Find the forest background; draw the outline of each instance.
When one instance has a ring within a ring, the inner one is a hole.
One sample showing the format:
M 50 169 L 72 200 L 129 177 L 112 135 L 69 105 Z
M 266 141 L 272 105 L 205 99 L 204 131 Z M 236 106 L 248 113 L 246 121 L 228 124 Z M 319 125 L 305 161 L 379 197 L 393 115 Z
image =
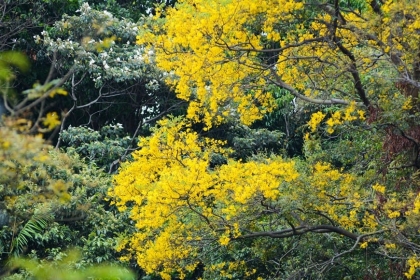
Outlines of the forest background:
M 53 279 L 73 277 L 78 279 L 420 279 L 420 193 L 420 125 L 418 96 L 420 84 L 420 1 L 341 1 L 233 0 L 127 1 L 121 0 L 93 1 L 19 0 L 0 3 L 0 81 L 2 98 L 0 136 L 0 276 L 5 279 Z

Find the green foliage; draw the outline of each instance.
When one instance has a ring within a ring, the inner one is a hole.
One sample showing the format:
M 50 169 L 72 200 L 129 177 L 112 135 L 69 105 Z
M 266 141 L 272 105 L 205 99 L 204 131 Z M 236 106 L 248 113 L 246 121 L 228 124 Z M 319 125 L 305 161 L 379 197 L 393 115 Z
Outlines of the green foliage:
M 93 264 L 108 262 L 113 263 L 119 263 L 118 256 L 114 249 L 117 243 L 117 236 L 131 231 L 127 214 L 119 214 L 105 199 L 107 191 L 111 184 L 111 178 L 96 167 L 95 163 L 86 164 L 73 149 L 68 149 L 67 154 L 54 150 L 39 137 L 20 134 L 4 125 L 0 130 L 0 193 L 2 222 L 0 226 L 1 262 L 3 266 L 12 255 L 29 256 L 33 259 L 60 259 L 64 251 L 74 247 L 79 248 L 82 254 L 76 265 L 80 268 L 88 268 Z M 107 135 L 112 137 L 112 128 Z
M 35 67 L 28 79 L 19 79 L 19 73 L 30 65 L 22 52 L 4 51 L 0 56 L 0 78 L 3 96 L 18 116 L 4 121 L 0 130 L 0 274 L 15 268 L 7 279 L 133 279 L 134 275 L 114 266 L 124 261 L 126 266 L 147 269 L 146 279 L 170 278 L 207 279 L 397 279 L 417 277 L 420 260 L 418 227 L 420 220 L 419 169 L 420 125 L 418 95 L 418 44 L 420 13 L 414 2 L 343 0 L 327 3 L 291 1 L 182 1 L 162 17 L 153 5 L 172 6 L 175 1 L 123 0 L 69 0 L 26 0 L 1 2 L 0 8 L 7 8 L 1 26 L 0 50 L 24 50 Z M 61 150 L 54 150 L 39 137 L 27 135 L 59 123 L 60 110 L 65 121 L 60 136 Z M 193 122 L 173 118 L 148 131 L 155 121 L 171 111 L 184 116 L 184 104 L 174 99 L 173 88 L 192 105 L 186 114 Z M 113 172 L 119 160 L 130 159 L 113 179 L 102 171 Z M 31 88 L 12 95 L 6 88 L 14 87 L 12 81 Z M 57 73 L 51 72 L 44 84 L 32 82 L 44 78 L 51 60 Z M 133 142 L 139 134 L 145 134 L 133 155 Z M 70 93 L 68 98 L 50 99 L 56 94 L 66 94 L 62 86 Z M 158 14 L 155 19 L 143 17 L 141 13 Z M 13 255 L 27 257 L 12 260 Z M 54 108 L 55 115 L 45 115 Z M 119 214 L 114 203 L 124 211 Z M 12 267 L 3 268 L 9 260 Z M 164 82 L 171 81 L 171 90 Z
M 48 53 L 58 52 L 63 55 L 66 59 L 73 59 L 78 71 L 88 71 L 90 76 L 95 82 L 97 87 L 103 86 L 103 80 L 114 79 L 118 82 L 142 77 L 146 74 L 150 72 L 152 68 L 145 63 L 143 58 L 144 54 L 142 48 L 134 44 L 139 26 L 139 25 L 125 18 L 121 19 L 116 18 L 109 12 L 105 10 L 100 11 L 93 9 L 85 2 L 80 8 L 79 15 L 72 16 L 64 15 L 62 19 L 54 24 L 54 27 L 41 33 L 42 37 L 36 36 L 35 41 L 43 45 Z
M 123 127 L 119 124 L 114 125 L 107 125 L 102 127 L 98 132 L 86 127 L 70 127 L 60 133 L 60 137 L 66 150 L 73 148 L 78 154 L 86 159 L 89 163 L 93 163 L 101 168 L 109 169 L 111 164 L 116 161 L 127 155 L 127 151 L 130 147 L 132 139 L 128 136 L 125 137 Z
M 142 22 L 134 22 L 125 15 L 118 17 L 103 9 L 99 10 L 87 3 L 83 3 L 75 16 L 65 15 L 51 27 L 35 36 L 35 40 L 42 50 L 43 55 L 57 59 L 56 66 L 61 71 L 73 70 L 72 82 L 68 82 L 66 86 L 70 94 L 71 100 L 60 100 L 60 107 L 71 108 L 66 119 L 74 126 L 86 125 L 98 130 L 110 123 L 121 123 L 126 131 L 133 134 L 139 131 L 138 127 L 159 117 L 167 112 L 180 108 L 172 93 L 163 82 L 168 73 L 158 70 L 153 62 L 153 53 L 145 51 L 144 47 L 136 44 L 136 37 L 142 26 Z
M 136 279 L 134 274 L 130 271 L 124 268 L 118 266 L 104 265 L 98 265 L 83 269 L 75 269 L 75 265 L 81 258 L 81 252 L 73 250 L 62 254 L 62 258 L 59 260 L 47 262 L 39 262 L 38 260 L 34 259 L 15 258 L 10 261 L 9 266 L 11 270 L 21 269 L 20 274 L 2 278 L 11 280 L 14 279 L 49 279 L 53 280 L 60 279 L 70 279 L 77 280 L 92 279 L 115 280 L 119 279 L 122 280 Z
M 28 245 L 28 240 L 35 238 L 38 235 L 42 234 L 53 220 L 53 217 L 51 213 L 44 214 L 34 214 L 26 223 L 19 232 L 15 238 L 12 243 L 11 250 L 15 256 L 22 254 L 21 253 L 25 250 Z
M 29 68 L 29 62 L 27 57 L 23 54 L 19 52 L 13 51 L 8 51 L 0 53 L 0 81 L 9 81 L 15 77 L 12 66 L 13 67 L 17 67 L 16 68 L 22 71 L 27 71 Z
M 252 129 L 265 128 L 272 131 L 280 131 L 283 135 L 281 142 L 279 141 L 278 145 L 284 154 L 291 157 L 302 156 L 303 138 L 304 126 L 306 125 L 306 121 L 314 110 L 318 110 L 313 106 L 302 102 L 287 91 L 279 87 L 270 85 L 267 90 L 272 92 L 276 105 L 272 112 L 265 114 L 262 120 L 257 121 L 252 125 Z

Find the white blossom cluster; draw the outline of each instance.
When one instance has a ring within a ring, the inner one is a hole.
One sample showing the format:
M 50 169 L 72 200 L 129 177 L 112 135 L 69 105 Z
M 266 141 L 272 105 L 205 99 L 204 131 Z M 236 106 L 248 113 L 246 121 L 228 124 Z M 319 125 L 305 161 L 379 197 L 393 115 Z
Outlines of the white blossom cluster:
M 56 22 L 53 31 L 43 31 L 41 34 L 34 37 L 36 43 L 44 45 L 49 53 L 57 52 L 68 62 L 73 61 L 79 71 L 87 71 L 92 79 L 98 87 L 102 86 L 104 82 L 111 80 L 118 82 L 129 80 L 146 78 L 147 80 L 156 82 L 150 82 L 146 87 L 150 90 L 157 90 L 159 87 L 158 82 L 154 79 L 162 76 L 155 66 L 150 63 L 154 61 L 154 54 L 153 50 L 146 52 L 143 47 L 136 44 L 136 37 L 139 32 L 139 24 L 130 21 L 126 19 L 116 19 L 112 14 L 107 11 L 98 11 L 91 8 L 88 3 L 84 3 L 78 11 L 81 14 L 77 16 L 64 16 L 61 21 Z
M 113 124 L 107 125 L 111 128 L 114 129 L 123 129 L 123 125 L 120 123 L 116 123 L 115 125 Z
M 146 85 L 146 89 L 147 88 L 150 90 L 158 90 L 159 88 L 159 84 L 157 80 L 155 79 L 150 80 Z
M 79 12 L 83 15 L 84 14 L 90 13 L 88 12 L 92 9 L 91 8 L 87 2 L 86 2 L 84 3 L 83 3 L 79 10 L 78 10 L 75 12 Z

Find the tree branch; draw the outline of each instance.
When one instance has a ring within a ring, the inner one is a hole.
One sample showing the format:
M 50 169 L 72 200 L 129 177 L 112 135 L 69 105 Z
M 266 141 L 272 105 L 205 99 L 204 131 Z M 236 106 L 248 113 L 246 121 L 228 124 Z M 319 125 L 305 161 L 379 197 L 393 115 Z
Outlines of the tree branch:
M 52 88 L 47 91 L 40 97 L 31 103 L 25 106 L 25 103 L 28 101 L 26 97 L 21 103 L 17 105 L 15 110 L 14 113 L 16 115 L 20 114 L 25 111 L 29 110 L 37 105 L 47 98 L 51 93 L 54 90 L 58 88 L 64 84 L 70 77 L 74 72 L 76 68 L 72 67 L 66 74 L 66 75 L 59 80 Z
M 302 235 L 309 232 L 318 233 L 336 233 L 340 235 L 344 236 L 356 241 L 358 240 L 360 241 L 363 237 L 368 235 L 358 235 L 336 226 L 328 225 L 320 225 L 316 226 L 303 226 L 276 231 L 258 232 L 248 234 L 235 238 L 238 239 L 242 239 L 263 237 L 280 238 L 285 238 L 295 236 Z
M 268 79 L 270 82 L 278 86 L 287 90 L 293 95 L 296 97 L 308 102 L 316 104 L 327 105 L 341 104 L 342 105 L 348 105 L 351 103 L 350 102 L 340 99 L 334 99 L 336 98 L 328 99 L 317 99 L 309 97 L 306 96 L 300 93 L 294 88 L 288 84 L 282 81 L 280 77 L 275 73 L 274 69 L 271 69 L 271 72 L 274 77 L 274 81 L 273 79 Z

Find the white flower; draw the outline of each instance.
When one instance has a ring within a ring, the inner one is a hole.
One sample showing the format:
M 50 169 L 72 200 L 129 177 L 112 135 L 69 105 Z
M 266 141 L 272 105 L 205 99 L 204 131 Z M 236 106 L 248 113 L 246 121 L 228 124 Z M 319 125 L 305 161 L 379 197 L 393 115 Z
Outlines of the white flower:
M 37 44 L 41 42 L 41 39 L 39 35 L 35 35 L 37 36 L 33 36 L 35 43 L 37 43 Z M 13 39 L 13 42 L 17 41 L 15 40 L 17 39 Z
M 95 62 L 92 58 L 89 63 L 90 66 L 94 64 Z
M 78 9 L 79 12 L 84 13 L 89 12 L 91 9 L 88 3 L 86 2 L 84 3 L 83 3 L 80 9 L 79 11 Z

